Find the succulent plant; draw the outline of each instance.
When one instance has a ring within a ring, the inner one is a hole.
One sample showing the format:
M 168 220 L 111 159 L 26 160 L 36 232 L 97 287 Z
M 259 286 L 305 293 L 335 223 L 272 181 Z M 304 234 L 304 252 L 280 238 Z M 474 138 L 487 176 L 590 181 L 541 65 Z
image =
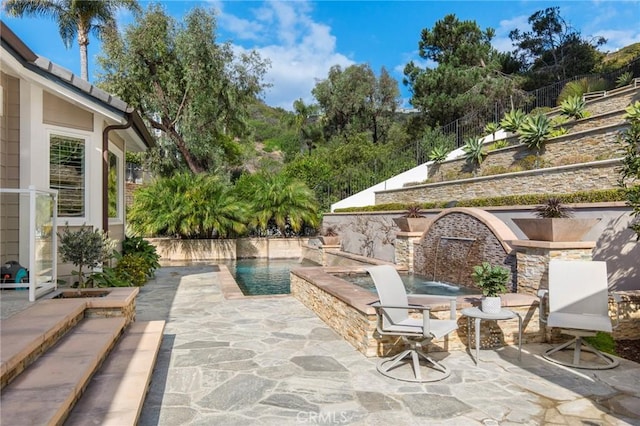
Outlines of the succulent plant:
M 536 216 L 540 218 L 569 218 L 573 216 L 571 210 L 564 206 L 561 202 L 559 198 L 551 197 L 547 199 L 546 203 L 540 206 L 535 209 Z
M 486 155 L 482 142 L 476 138 L 472 137 L 467 139 L 463 148 L 464 153 L 465 151 L 465 158 L 468 164 L 472 166 L 475 172 L 477 168 L 479 168 Z
M 529 116 L 526 117 L 518 130 L 520 142 L 524 143 L 531 149 L 539 152 L 543 146 L 545 141 L 549 138 L 551 131 L 551 122 L 546 115 L 538 115 L 533 117 Z
M 585 117 L 586 108 L 586 104 L 582 96 L 575 95 L 569 97 L 561 102 L 560 107 L 562 114 L 575 119 L 580 119 Z
M 506 113 L 503 118 L 500 122 L 500 128 L 510 132 L 517 132 L 519 128 L 526 116 L 523 111 L 518 109 L 519 110 L 512 110 Z
M 411 204 L 407 206 L 407 208 L 404 217 L 409 218 L 416 218 L 425 217 L 422 213 L 422 207 L 418 204 Z
M 616 88 L 622 87 L 628 85 L 632 82 L 633 78 L 633 74 L 629 71 L 627 71 L 619 76 L 616 80 Z
M 446 147 L 441 145 L 440 145 L 433 147 L 429 154 L 429 161 L 433 161 L 437 164 L 441 163 L 443 161 L 447 158 L 448 153 L 449 153 Z

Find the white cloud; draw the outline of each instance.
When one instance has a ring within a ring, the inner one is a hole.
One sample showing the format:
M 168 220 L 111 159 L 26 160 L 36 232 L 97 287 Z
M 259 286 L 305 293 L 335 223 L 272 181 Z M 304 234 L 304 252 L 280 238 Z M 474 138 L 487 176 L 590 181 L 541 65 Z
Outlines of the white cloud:
M 501 52 L 509 52 L 515 49 L 510 38 L 509 39 L 509 34 L 512 30 L 517 29 L 521 31 L 528 31 L 532 29 L 528 21 L 528 16 L 524 15 L 520 15 L 509 19 L 501 20 L 498 27 L 494 30 L 496 31 L 494 39 L 492 41 L 492 46 L 497 50 Z
M 634 29 L 632 30 L 601 30 L 596 32 L 593 36 L 600 37 L 604 37 L 608 42 L 600 48 L 600 50 L 614 52 L 621 48 L 634 43 L 640 42 L 640 29 Z
M 338 65 L 345 67 L 355 63 L 346 56 L 336 51 L 336 37 L 331 34 L 331 28 L 323 23 L 315 22 L 310 15 L 310 6 L 305 2 L 266 2 L 252 12 L 254 20 L 237 18 L 233 19 L 220 8 L 220 17 L 219 22 L 222 28 L 240 38 L 246 29 L 253 30 L 255 45 L 234 46 L 237 52 L 255 50 L 272 64 L 265 77 L 266 82 L 273 85 L 265 91 L 265 100 L 267 104 L 291 110 L 294 99 L 302 98 L 307 103 L 314 101 L 311 92 L 318 79 L 325 79 L 331 66 Z M 234 27 L 229 23 L 244 21 L 243 26 Z M 250 40 L 245 36 L 242 40 Z

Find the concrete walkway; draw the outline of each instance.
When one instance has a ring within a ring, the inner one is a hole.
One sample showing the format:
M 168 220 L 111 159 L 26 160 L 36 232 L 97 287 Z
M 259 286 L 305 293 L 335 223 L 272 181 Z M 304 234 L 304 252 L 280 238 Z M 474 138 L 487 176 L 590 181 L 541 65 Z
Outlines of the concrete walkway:
M 517 351 L 509 346 L 498 351 L 481 350 L 481 362 L 477 368 L 467 352 L 437 353 L 452 370 L 452 376 L 443 381 L 429 384 L 412 384 L 385 378 L 375 371 L 376 359 L 367 359 L 338 336 L 309 310 L 292 297 L 251 298 L 225 300 L 221 293 L 217 275 L 209 265 L 183 267 L 165 267 L 157 271 L 157 277 L 140 290 L 137 307 L 137 320 L 167 319 L 164 338 L 149 392 L 141 416 L 140 425 L 388 425 L 507 425 L 511 424 L 606 425 L 640 424 L 640 365 L 623 359 L 617 369 L 602 371 L 572 370 L 548 363 L 539 357 L 546 345 L 528 345 L 523 348 L 522 362 L 516 360 Z

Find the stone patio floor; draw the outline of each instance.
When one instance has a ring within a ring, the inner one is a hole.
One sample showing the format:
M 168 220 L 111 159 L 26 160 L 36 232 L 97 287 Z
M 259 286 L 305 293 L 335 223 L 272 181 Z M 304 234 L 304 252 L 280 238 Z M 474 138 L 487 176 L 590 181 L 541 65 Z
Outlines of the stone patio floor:
M 549 345 L 524 345 L 521 362 L 517 360 L 517 350 L 512 347 L 481 351 L 479 366 L 475 365 L 468 352 L 436 353 L 453 371 L 445 381 L 425 384 L 415 384 L 388 379 L 376 372 L 377 359 L 365 357 L 336 334 L 308 309 L 291 296 L 253 297 L 224 300 L 216 274 L 211 266 L 163 267 L 141 290 L 137 300 L 137 320 L 167 320 L 165 332 L 149 392 L 141 414 L 139 425 L 498 425 L 640 425 L 640 365 L 625 359 L 613 370 L 575 370 L 548 363 L 539 356 Z M 8 298 L 3 297 L 3 309 Z

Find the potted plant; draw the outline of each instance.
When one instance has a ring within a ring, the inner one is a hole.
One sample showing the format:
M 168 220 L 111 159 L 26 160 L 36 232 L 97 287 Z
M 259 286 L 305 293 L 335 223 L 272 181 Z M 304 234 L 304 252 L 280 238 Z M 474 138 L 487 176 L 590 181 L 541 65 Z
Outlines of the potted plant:
M 573 218 L 571 210 L 564 206 L 558 198 L 554 197 L 550 197 L 543 205 L 539 206 L 535 209 L 536 218 L 519 218 L 512 220 L 530 240 L 547 241 L 557 242 L 562 241 L 569 242 L 576 241 L 580 241 L 585 234 L 601 219 L 597 218 L 589 218 L 579 219 Z
M 482 289 L 483 297 L 481 304 L 481 308 L 483 312 L 491 314 L 498 314 L 501 310 L 501 299 L 500 294 L 507 292 L 507 283 L 511 272 L 506 268 L 497 265 L 493 267 L 489 262 L 484 262 L 480 265 L 473 266 L 472 278 L 478 287 Z
M 322 236 L 319 237 L 323 245 L 327 246 L 331 245 L 336 246 L 340 245 L 340 238 L 338 234 L 334 228 L 332 227 L 327 227 L 324 231 Z
M 393 219 L 402 232 L 424 232 L 428 227 L 432 219 L 425 217 L 419 204 L 412 204 L 407 207 L 404 215 L 401 217 Z

